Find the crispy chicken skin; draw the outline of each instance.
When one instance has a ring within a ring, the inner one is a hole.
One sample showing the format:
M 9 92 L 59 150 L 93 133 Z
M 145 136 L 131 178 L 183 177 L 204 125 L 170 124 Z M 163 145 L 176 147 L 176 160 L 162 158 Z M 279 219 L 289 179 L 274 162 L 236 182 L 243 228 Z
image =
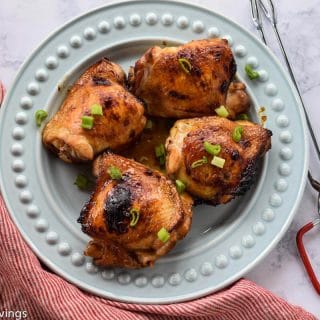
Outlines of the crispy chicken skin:
M 228 88 L 236 72 L 236 65 L 232 52 L 226 39 L 210 39 L 208 40 L 197 40 L 178 47 L 169 47 L 161 48 L 157 46 L 151 48 L 136 62 L 134 67 L 129 72 L 129 77 L 128 81 L 131 92 L 145 102 L 148 115 L 170 118 L 187 118 L 210 115 L 215 115 L 215 109 L 221 105 L 226 105 Z M 235 111 L 230 113 L 230 117 L 234 117 L 241 103 L 241 112 L 244 112 L 249 106 L 241 100 L 237 102 Z M 179 62 L 181 58 L 187 59 L 191 63 L 191 68 L 189 73 L 182 68 Z M 235 94 L 232 99 L 229 98 L 230 108 L 235 104 Z M 242 83 L 243 88 L 242 91 L 244 92 L 245 87 Z
M 94 156 L 99 153 L 108 148 L 115 150 L 120 149 L 129 144 L 142 132 L 146 122 L 143 105 L 129 92 L 124 87 L 125 75 L 121 67 L 105 58 L 90 67 L 84 73 L 73 86 L 59 110 L 44 128 L 42 137 L 44 145 L 52 150 L 63 160 L 67 162 L 80 162 L 93 160 Z M 91 106 L 95 104 L 101 104 L 103 111 L 103 116 L 94 116 L 94 124 L 91 130 L 81 128 L 82 116 L 91 116 Z
M 249 121 L 236 121 L 234 122 L 224 118 L 214 116 L 208 117 L 179 120 L 175 123 L 166 142 L 167 157 L 166 162 L 166 167 L 167 173 L 171 178 L 183 181 L 187 185 L 186 190 L 196 197 L 214 205 L 226 203 L 235 197 L 243 194 L 249 189 L 253 182 L 256 174 L 258 161 L 271 147 L 271 131 Z M 211 164 L 212 157 L 204 148 L 204 144 L 205 140 L 211 144 L 221 146 L 221 150 L 218 156 L 226 160 L 222 169 Z M 235 142 L 232 138 L 232 132 L 236 126 L 243 126 L 243 133 L 239 142 Z M 208 162 L 192 169 L 192 163 L 204 157 L 207 157 Z
M 90 199 L 84 207 L 78 220 L 82 225 L 82 231 L 94 238 L 89 243 L 84 254 L 92 257 L 96 265 L 132 268 L 139 268 L 153 265 L 156 260 L 173 248 L 177 241 L 183 238 L 189 230 L 191 224 L 192 214 L 192 198 L 186 194 L 180 196 L 172 182 L 162 174 L 132 160 L 110 153 L 105 153 L 97 158 L 94 163 L 94 173 L 97 177 L 97 182 L 95 190 L 92 194 Z M 113 165 L 121 170 L 122 176 L 121 180 L 112 180 L 107 170 Z M 164 243 L 158 239 L 157 232 L 164 227 L 170 234 L 170 239 Z M 135 226 L 130 226 L 130 212 L 133 208 L 139 211 L 139 220 Z

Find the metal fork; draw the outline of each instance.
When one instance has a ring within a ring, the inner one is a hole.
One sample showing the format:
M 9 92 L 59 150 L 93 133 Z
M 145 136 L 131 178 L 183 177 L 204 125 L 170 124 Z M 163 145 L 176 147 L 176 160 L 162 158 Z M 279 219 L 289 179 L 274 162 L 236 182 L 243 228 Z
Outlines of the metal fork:
M 301 94 L 290 63 L 277 27 L 277 19 L 274 5 L 272 0 L 266 0 L 268 3 L 269 10 L 262 0 L 250 0 L 252 19 L 257 30 L 259 31 L 262 41 L 267 45 L 263 23 L 261 19 L 260 9 L 271 24 L 287 67 L 289 74 L 298 94 L 301 104 L 302 104 L 308 127 L 317 156 L 320 162 L 320 149 L 313 129 Z M 310 279 L 314 287 L 320 296 L 320 283 L 317 279 L 303 244 L 303 238 L 304 234 L 320 223 L 320 218 L 318 218 L 302 227 L 297 234 L 296 239 L 298 250 Z M 318 193 L 317 210 L 320 217 L 320 182 L 314 179 L 311 174 L 310 169 L 308 172 L 308 178 L 311 185 Z
M 309 117 L 301 94 L 296 80 L 291 66 L 286 53 L 282 40 L 277 27 L 277 19 L 274 5 L 272 0 L 267 0 L 271 9 L 271 13 L 267 8 L 262 0 L 250 0 L 251 8 L 252 19 L 255 26 L 261 35 L 261 39 L 267 46 L 263 24 L 261 19 L 260 8 L 264 14 L 271 24 L 277 39 L 280 48 L 291 78 L 294 85 L 298 94 L 301 104 L 302 104 L 307 123 L 307 124 L 318 159 L 320 160 L 320 148 L 318 143 Z M 314 181 L 316 181 L 312 176 L 309 169 L 308 176 L 310 183 L 316 191 L 320 193 L 320 184 L 318 181 L 315 185 Z

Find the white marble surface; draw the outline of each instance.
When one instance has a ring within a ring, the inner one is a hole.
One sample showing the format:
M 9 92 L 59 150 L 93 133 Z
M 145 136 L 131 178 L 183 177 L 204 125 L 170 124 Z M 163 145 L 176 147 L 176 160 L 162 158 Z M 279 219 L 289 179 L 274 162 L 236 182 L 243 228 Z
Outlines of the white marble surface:
M 19 67 L 37 45 L 51 32 L 68 20 L 95 7 L 112 2 L 107 0 L 93 0 L 89 1 L 77 0 L 2 0 L 0 7 L 0 78 L 9 89 Z M 319 106 L 320 74 L 320 0 L 277 0 L 276 3 L 278 11 L 279 28 L 288 51 L 288 55 L 292 63 L 305 101 L 320 142 L 320 110 Z M 248 273 L 247 277 L 282 297 L 291 303 L 299 305 L 320 317 L 320 298 L 311 285 L 298 256 L 295 241 L 296 232 L 302 225 L 316 217 L 316 194 L 309 185 L 307 185 L 302 202 L 293 223 L 283 239 L 261 264 Z M 198 0 L 189 2 L 200 4 L 225 15 L 236 21 L 253 32 L 255 31 L 251 23 L 249 1 L 221 0 Z M 320 237 L 319 228 L 306 237 L 306 243 L 317 273 L 320 279 L 320 252 L 319 245 Z M 311 148 L 310 155 L 312 168 L 316 178 L 320 178 L 320 165 L 316 160 L 315 152 Z M 278 53 L 275 40 L 269 32 L 271 47 Z

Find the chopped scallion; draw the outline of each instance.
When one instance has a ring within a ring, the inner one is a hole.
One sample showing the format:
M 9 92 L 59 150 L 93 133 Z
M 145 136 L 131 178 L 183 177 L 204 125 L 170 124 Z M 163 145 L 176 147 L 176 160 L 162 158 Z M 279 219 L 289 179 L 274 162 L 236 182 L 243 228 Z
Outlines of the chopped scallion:
M 91 107 L 91 115 L 102 116 L 103 114 L 103 110 L 101 105 L 99 104 L 93 104 Z
M 240 113 L 237 117 L 237 120 L 249 120 L 249 116 L 247 114 L 243 113 L 241 115 Z
M 107 171 L 112 180 L 118 180 L 122 178 L 122 174 L 119 168 L 115 166 L 110 166 Z
M 139 219 L 140 215 L 140 213 L 137 209 L 133 208 L 130 210 L 131 220 L 129 225 L 132 227 L 134 227 L 137 223 Z
M 157 235 L 159 240 L 163 242 L 163 243 L 167 242 L 170 238 L 170 234 L 169 233 L 166 229 L 162 227 L 158 232 Z
M 94 122 L 94 118 L 91 116 L 84 116 L 80 119 L 82 120 L 81 127 L 84 129 L 91 130 L 93 128 Z
M 45 110 L 40 109 L 35 112 L 35 118 L 37 126 L 40 127 L 42 123 L 47 117 L 48 114 L 47 113 Z
M 180 65 L 180 66 L 185 73 L 190 74 L 190 72 L 192 68 L 192 66 L 189 60 L 185 58 L 179 58 L 178 61 Z
M 153 125 L 153 124 L 152 120 L 148 119 L 145 126 L 146 129 L 152 129 Z
M 203 158 L 196 161 L 191 164 L 191 168 L 195 168 L 207 163 L 208 163 L 208 160 L 206 156 L 203 156 Z
M 258 72 L 253 70 L 251 66 L 252 65 L 246 64 L 245 69 L 245 71 L 249 78 L 252 80 L 258 79 L 260 76 Z
M 139 162 L 146 162 L 150 159 L 148 157 L 142 156 L 139 160 Z
M 161 166 L 163 166 L 165 163 L 165 156 L 166 156 L 165 152 L 165 148 L 163 144 L 161 144 L 155 147 L 155 153 L 156 157 L 158 160 Z
M 186 187 L 185 182 L 184 184 L 181 180 L 177 180 L 175 181 L 176 185 L 176 188 L 179 194 L 180 192 L 180 194 L 183 193 Z
M 221 105 L 223 106 L 219 106 L 221 107 L 215 109 L 215 111 L 219 117 L 223 117 L 224 118 L 228 117 L 229 113 L 225 106 Z
M 214 145 L 206 141 L 204 143 L 204 147 L 207 152 L 212 155 L 217 155 L 219 154 L 221 150 L 221 146 L 217 144 Z
M 232 134 L 232 138 L 235 142 L 239 142 L 241 139 L 243 132 L 243 127 L 241 126 L 236 126 L 233 131 Z
M 211 164 L 217 167 L 222 168 L 223 168 L 225 163 L 225 159 L 222 158 L 217 156 L 214 156 L 211 162 Z
M 90 182 L 88 178 L 83 174 L 78 174 L 74 183 L 79 189 L 84 190 L 88 188 Z

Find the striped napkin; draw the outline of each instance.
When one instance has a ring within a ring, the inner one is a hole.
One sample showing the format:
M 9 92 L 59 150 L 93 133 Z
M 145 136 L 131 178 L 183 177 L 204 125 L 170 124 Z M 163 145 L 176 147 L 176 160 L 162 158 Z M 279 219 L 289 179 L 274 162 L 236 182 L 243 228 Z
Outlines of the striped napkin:
M 224 290 L 199 299 L 183 303 L 163 305 L 143 305 L 122 303 L 101 298 L 82 291 L 73 285 L 47 270 L 39 261 L 23 239 L 10 217 L 0 194 L 0 319 L 60 320 L 120 320 L 159 319 L 230 320 L 257 320 L 261 319 L 272 320 L 315 320 L 314 316 L 300 307 L 292 305 L 268 291 L 245 279 L 241 279 Z M 0 106 L 5 91 L 0 80 Z

